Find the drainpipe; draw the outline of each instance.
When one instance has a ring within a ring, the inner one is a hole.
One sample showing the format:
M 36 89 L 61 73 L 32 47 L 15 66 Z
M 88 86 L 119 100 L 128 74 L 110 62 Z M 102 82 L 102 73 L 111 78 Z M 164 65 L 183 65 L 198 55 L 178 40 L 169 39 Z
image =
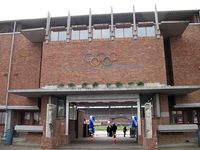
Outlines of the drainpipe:
M 16 21 L 14 21 L 13 31 L 12 38 L 11 46 L 10 51 L 9 63 L 8 74 L 7 85 L 6 96 L 5 100 L 6 98 L 5 111 L 6 109 L 5 120 L 4 135 L 5 138 L 7 128 L 8 120 L 8 103 L 9 95 L 8 91 L 10 88 L 10 80 L 11 76 L 12 62 L 13 53 L 14 43 L 15 35 Z

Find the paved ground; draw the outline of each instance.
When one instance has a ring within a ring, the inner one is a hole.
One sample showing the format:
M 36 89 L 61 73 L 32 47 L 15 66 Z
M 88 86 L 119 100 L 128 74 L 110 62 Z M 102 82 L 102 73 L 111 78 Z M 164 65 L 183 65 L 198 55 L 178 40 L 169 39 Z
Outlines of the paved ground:
M 113 142 L 113 138 L 111 137 L 107 137 L 105 132 L 103 133 L 99 132 L 99 133 L 95 135 L 94 142 L 92 142 L 91 143 L 90 138 L 86 138 L 73 141 L 70 145 L 66 145 L 62 146 L 54 150 L 129 150 L 133 149 L 138 150 L 143 150 L 144 148 L 136 143 L 135 142 L 134 143 L 135 139 L 131 138 L 127 135 L 127 137 L 123 138 L 123 133 L 118 133 L 117 136 L 117 142 L 115 145 Z M 182 144 L 177 144 L 163 145 L 159 147 L 159 150 L 200 150 L 200 146 L 199 148 L 196 143 L 184 143 Z M 3 144 L 5 143 L 0 143 L 0 150 L 41 150 L 40 146 L 35 145 L 31 145 L 26 143 L 18 145 L 15 144 L 13 147 L 13 145 L 9 146 Z

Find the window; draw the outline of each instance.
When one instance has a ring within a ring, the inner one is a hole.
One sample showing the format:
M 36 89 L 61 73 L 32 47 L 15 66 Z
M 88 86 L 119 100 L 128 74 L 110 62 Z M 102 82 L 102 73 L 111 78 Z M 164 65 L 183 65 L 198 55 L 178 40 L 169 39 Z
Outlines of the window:
M 108 29 L 93 29 L 93 39 L 105 39 L 110 38 L 110 30 Z
M 65 41 L 66 39 L 66 31 L 51 31 L 51 41 Z
M 121 38 L 132 37 L 132 33 L 133 35 L 132 31 L 132 27 L 128 27 L 130 28 L 115 28 L 115 37 L 117 38 Z
M 60 99 L 57 101 L 57 117 L 60 118 L 64 118 L 65 116 L 65 101 Z
M 71 39 L 74 40 L 79 40 L 88 39 L 88 30 L 72 30 L 71 33 Z
M 151 27 L 138 27 L 138 36 L 141 37 L 151 37 L 155 36 L 155 27 L 153 26 Z
M 22 120 L 21 119 L 21 124 L 26 125 L 36 125 L 40 124 L 41 119 L 40 114 L 41 113 L 37 111 L 33 112 L 32 111 L 30 112 L 21 112 Z
M 40 112 L 34 112 L 33 115 L 33 120 L 34 124 L 40 124 L 41 119 L 40 114 Z
M 7 112 L 0 112 L 0 124 L 5 124 L 5 113 Z
M 69 119 L 72 120 L 77 120 L 77 107 L 75 105 L 71 105 L 69 109 Z

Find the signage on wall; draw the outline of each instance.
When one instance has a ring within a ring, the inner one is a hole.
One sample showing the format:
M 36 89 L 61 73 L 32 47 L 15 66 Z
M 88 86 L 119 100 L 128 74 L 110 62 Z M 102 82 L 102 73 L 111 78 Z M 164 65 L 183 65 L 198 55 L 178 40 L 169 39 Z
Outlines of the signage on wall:
M 92 53 L 86 53 L 84 56 L 84 61 L 86 61 L 89 65 L 93 67 L 102 66 L 112 66 L 112 65 L 116 60 L 117 62 L 117 54 L 113 52 L 109 54 L 101 53 L 96 54 Z

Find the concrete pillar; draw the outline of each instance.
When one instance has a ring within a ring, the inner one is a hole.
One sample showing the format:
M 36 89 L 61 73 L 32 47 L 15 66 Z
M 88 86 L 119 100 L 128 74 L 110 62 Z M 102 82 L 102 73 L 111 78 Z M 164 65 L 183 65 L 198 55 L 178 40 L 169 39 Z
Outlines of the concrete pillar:
M 152 112 L 151 111 L 152 107 L 151 103 L 145 103 L 145 134 L 146 136 L 144 137 L 148 138 L 152 138 Z
M 13 129 L 14 127 L 14 111 L 12 110 L 7 110 L 7 122 L 6 131 L 9 129 Z
M 69 102 L 67 98 L 67 95 L 66 98 L 66 120 L 65 124 L 66 122 L 65 131 L 65 135 L 68 136 L 69 134 Z
M 160 101 L 159 94 L 156 94 L 155 97 L 155 106 L 154 104 L 155 110 L 154 108 L 155 112 L 155 117 L 160 117 Z
M 137 109 L 138 123 L 138 136 L 141 136 L 141 115 L 140 111 L 141 113 L 140 108 L 140 99 L 138 99 L 137 102 Z

